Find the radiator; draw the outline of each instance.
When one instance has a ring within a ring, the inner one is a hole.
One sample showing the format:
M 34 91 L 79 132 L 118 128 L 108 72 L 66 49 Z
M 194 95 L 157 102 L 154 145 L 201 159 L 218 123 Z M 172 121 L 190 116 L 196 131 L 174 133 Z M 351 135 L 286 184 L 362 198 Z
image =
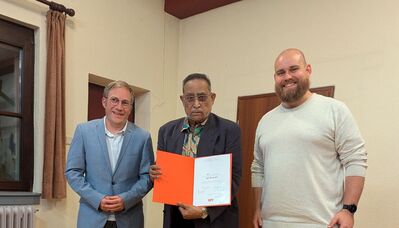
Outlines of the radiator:
M 34 214 L 36 210 L 32 207 L 34 206 L 28 206 L 22 205 L 20 206 L 0 206 L 0 228 L 34 228 Z

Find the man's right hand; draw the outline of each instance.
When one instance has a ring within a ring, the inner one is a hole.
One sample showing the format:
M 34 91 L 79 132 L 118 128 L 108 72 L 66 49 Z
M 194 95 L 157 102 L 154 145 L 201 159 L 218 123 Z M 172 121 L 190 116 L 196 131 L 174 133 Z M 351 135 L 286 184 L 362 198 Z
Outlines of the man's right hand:
M 162 175 L 161 170 L 161 168 L 159 166 L 155 165 L 151 165 L 150 168 L 149 172 L 150 176 L 150 179 L 153 181 L 158 178 Z
M 106 196 L 101 200 L 100 205 L 100 209 L 105 212 L 113 213 L 121 211 L 125 208 L 123 199 L 119 196 L 117 195 L 115 196 Z
M 258 228 L 262 227 L 262 222 L 263 224 L 262 219 L 261 212 L 260 210 L 256 210 L 254 215 L 253 222 L 254 228 Z

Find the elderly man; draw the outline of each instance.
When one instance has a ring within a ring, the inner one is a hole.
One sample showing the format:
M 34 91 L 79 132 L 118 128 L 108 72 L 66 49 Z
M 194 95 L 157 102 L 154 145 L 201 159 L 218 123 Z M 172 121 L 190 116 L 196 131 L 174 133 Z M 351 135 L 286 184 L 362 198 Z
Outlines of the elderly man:
M 165 205 L 163 225 L 164 228 L 238 228 L 238 208 L 237 201 L 235 196 L 237 192 L 241 173 L 241 147 L 240 130 L 238 126 L 231 121 L 222 118 L 212 113 L 211 112 L 216 96 L 211 90 L 211 83 L 206 75 L 196 73 L 187 76 L 183 81 L 183 94 L 180 98 L 184 107 L 186 113 L 186 117 L 171 121 L 162 126 L 159 131 L 158 138 L 158 150 L 166 151 L 191 157 L 198 157 L 230 153 L 232 153 L 232 201 L 230 206 L 204 207 L 200 207 L 179 203 L 178 206 Z M 151 179 L 159 178 L 162 172 L 162 167 L 152 165 L 150 172 Z

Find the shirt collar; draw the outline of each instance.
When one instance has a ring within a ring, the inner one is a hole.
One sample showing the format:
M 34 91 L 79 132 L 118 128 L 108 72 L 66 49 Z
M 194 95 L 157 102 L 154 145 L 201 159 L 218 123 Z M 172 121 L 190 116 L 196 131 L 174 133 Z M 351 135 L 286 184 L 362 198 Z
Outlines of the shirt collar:
M 104 122 L 105 134 L 110 137 L 115 137 L 117 135 L 123 135 L 125 132 L 127 128 L 128 122 L 129 121 L 126 121 L 125 126 L 119 131 L 114 134 L 109 131 L 106 126 L 106 117 L 104 117 L 103 120 Z
M 184 120 L 182 127 L 181 132 L 186 131 L 190 131 L 190 127 L 188 119 L 188 117 L 185 117 Z M 209 118 L 205 119 L 202 123 L 201 121 L 200 126 L 197 125 L 196 127 L 204 127 L 204 126 L 206 123 L 208 119 Z

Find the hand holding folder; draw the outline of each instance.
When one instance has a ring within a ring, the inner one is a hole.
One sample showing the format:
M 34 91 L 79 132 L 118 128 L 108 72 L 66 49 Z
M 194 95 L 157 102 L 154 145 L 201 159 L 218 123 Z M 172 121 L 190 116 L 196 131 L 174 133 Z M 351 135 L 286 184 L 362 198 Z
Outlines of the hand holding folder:
M 173 205 L 179 203 L 183 203 L 198 206 L 218 206 L 231 204 L 231 181 L 232 159 L 231 154 L 227 154 L 195 158 L 187 157 L 172 153 L 161 151 L 157 151 L 157 164 L 161 169 L 161 173 L 160 177 L 154 180 L 153 201 Z

